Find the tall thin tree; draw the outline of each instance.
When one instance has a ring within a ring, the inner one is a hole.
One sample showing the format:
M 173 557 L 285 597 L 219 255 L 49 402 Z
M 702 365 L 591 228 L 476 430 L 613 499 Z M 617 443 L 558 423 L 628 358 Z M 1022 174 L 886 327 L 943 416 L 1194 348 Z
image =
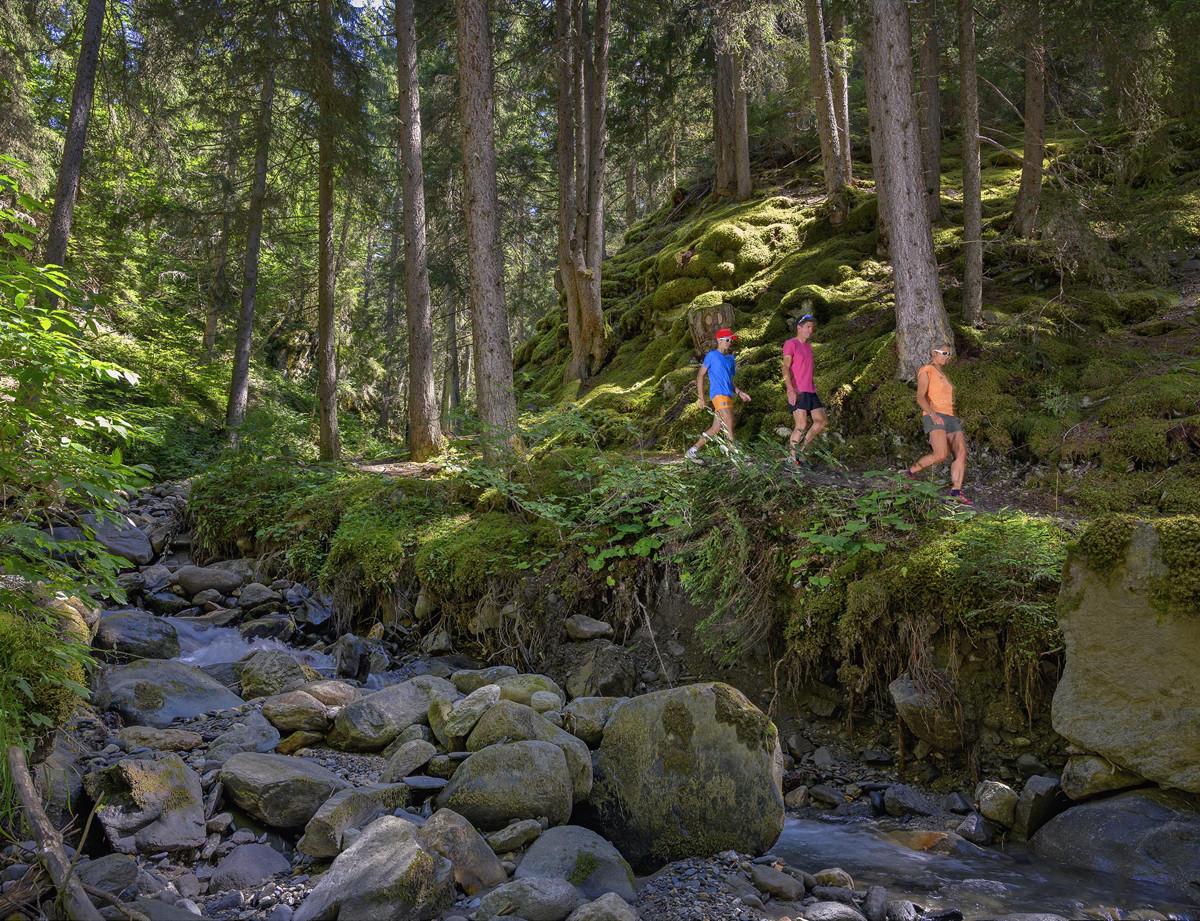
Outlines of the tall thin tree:
M 58 172 L 54 204 L 50 222 L 45 259 L 46 263 L 64 267 L 76 199 L 78 192 L 88 125 L 93 101 L 97 68 L 102 40 L 106 5 L 105 0 L 88 0 L 86 9 L 79 55 L 76 68 L 62 158 Z
M 232 230 L 239 142 L 238 133 L 238 112 L 236 107 L 231 107 L 228 124 L 225 174 L 221 177 L 222 193 L 222 205 L 221 226 L 217 242 L 213 280 L 210 287 L 202 342 L 205 361 L 211 361 L 214 356 L 220 316 L 226 312 L 232 289 L 229 279 L 229 253 Z
M 817 122 L 826 192 L 829 197 L 835 197 L 845 182 L 837 125 L 837 118 L 825 42 L 825 28 L 820 0 L 805 0 L 805 15 L 809 54 L 810 75 Z
M 919 50 L 919 108 L 922 166 L 928 206 L 931 221 L 940 220 L 941 213 L 941 114 L 936 0 L 921 0 L 920 14 L 923 34 Z
M 849 185 L 853 183 L 852 154 L 850 136 L 849 84 L 849 51 L 846 43 L 845 14 L 839 2 L 832 15 L 831 33 L 834 50 L 831 60 L 831 68 L 833 80 L 834 109 L 837 122 L 839 147 L 842 164 L 844 182 Z
M 497 462 L 516 444 L 515 433 L 516 412 L 512 372 L 512 356 L 503 283 L 500 240 L 496 170 L 492 51 L 486 0 L 455 0 L 461 126 L 467 248 L 475 386 L 480 419 L 485 429 L 484 449 L 487 460 Z
M 318 118 L 317 132 L 318 148 L 318 343 L 317 349 L 319 436 L 319 457 L 326 461 L 339 459 L 340 453 L 337 396 L 337 346 L 335 304 L 335 282 L 333 165 L 336 125 L 334 114 L 333 54 L 334 26 L 331 0 L 318 0 L 318 37 L 316 50 L 316 79 Z
M 1017 237 L 1027 237 L 1033 233 L 1040 204 L 1045 146 L 1044 134 L 1045 122 L 1045 55 L 1040 0 L 1027 0 L 1028 4 L 1025 26 L 1025 87 L 1023 164 L 1017 198 L 1014 207 L 1013 231 Z
M 898 378 L 911 380 L 928 360 L 930 347 L 953 340 L 943 303 L 922 176 L 911 50 L 912 36 L 907 0 L 870 0 L 867 22 L 867 66 L 874 89 L 867 101 L 876 105 L 871 130 L 884 171 L 880 179 L 887 186 L 881 203 L 889 230 L 895 296 Z
M 963 157 L 963 246 L 964 250 L 963 297 L 963 320 L 977 326 L 982 321 L 982 220 L 977 59 L 974 19 L 974 0 L 959 0 L 959 46 Z
M 744 57 L 742 53 L 733 54 L 733 117 L 735 198 L 740 202 L 748 199 L 753 189 L 753 183 L 750 165 L 750 155 L 748 125 L 748 102 L 744 79 Z
M 244 422 L 248 399 L 249 370 L 259 271 L 261 240 L 265 204 L 275 84 L 274 61 L 264 61 L 265 71 L 263 75 L 255 140 L 255 153 L 253 182 L 248 207 L 246 248 L 242 289 L 231 381 L 226 414 L 226 426 L 232 432 Z
M 395 0 L 399 80 L 400 125 L 405 253 L 405 280 L 409 365 L 408 408 L 411 458 L 422 461 L 440 452 L 442 438 L 433 373 L 433 344 L 432 311 L 427 258 L 424 177 L 414 0 Z

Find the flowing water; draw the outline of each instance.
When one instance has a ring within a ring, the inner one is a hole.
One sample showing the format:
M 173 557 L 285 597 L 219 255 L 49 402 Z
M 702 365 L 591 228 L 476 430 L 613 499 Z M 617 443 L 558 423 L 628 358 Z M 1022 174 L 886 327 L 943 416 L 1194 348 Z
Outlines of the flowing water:
M 181 649 L 180 661 L 198 667 L 202 666 L 237 662 L 253 652 L 273 649 L 288 652 L 302 664 L 323 672 L 334 670 L 335 664 L 332 657 L 319 652 L 298 650 L 276 639 L 246 639 L 236 628 L 215 626 L 195 622 L 185 618 L 163 618 L 176 629 Z
M 1095 909 L 1152 909 L 1171 917 L 1193 921 L 1200 918 L 1200 908 L 1159 886 L 1049 864 L 1022 848 L 1010 846 L 1006 851 L 976 848 L 949 854 L 913 849 L 923 836 L 921 832 L 889 832 L 870 822 L 855 823 L 789 818 L 773 853 L 791 865 L 813 869 L 837 866 L 851 874 L 858 886 L 885 885 L 890 898 L 904 898 L 929 908 L 958 908 L 968 921 L 1019 912 L 1051 912 L 1067 918 L 1106 917 Z

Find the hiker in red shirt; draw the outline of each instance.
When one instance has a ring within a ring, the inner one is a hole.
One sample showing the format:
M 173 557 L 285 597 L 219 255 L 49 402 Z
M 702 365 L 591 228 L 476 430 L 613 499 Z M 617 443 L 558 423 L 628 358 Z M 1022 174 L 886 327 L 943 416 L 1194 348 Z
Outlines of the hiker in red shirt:
M 796 337 L 785 343 L 783 350 L 783 374 L 789 408 L 794 418 L 794 427 L 789 439 L 790 457 L 799 467 L 808 465 L 803 456 L 804 452 L 814 439 L 826 426 L 827 418 L 824 405 L 816 393 L 813 378 L 813 350 L 810 341 L 815 329 L 815 318 L 808 313 L 796 321 Z M 812 425 L 808 427 L 808 413 L 812 416 Z

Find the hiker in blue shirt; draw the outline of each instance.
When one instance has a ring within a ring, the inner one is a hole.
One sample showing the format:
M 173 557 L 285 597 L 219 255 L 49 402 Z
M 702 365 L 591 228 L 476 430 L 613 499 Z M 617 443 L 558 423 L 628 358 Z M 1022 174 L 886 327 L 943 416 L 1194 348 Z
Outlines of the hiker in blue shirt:
M 733 408 L 735 395 L 748 404 L 750 396 L 736 387 L 732 381 L 736 372 L 736 359 L 731 353 L 732 344 L 737 338 L 730 329 L 719 329 L 716 335 L 717 348 L 707 353 L 698 372 L 697 383 L 697 405 L 704 406 L 704 381 L 706 374 L 709 379 L 709 395 L 715 415 L 713 424 L 686 453 L 686 458 L 700 464 L 698 450 L 723 429 L 732 442 L 734 435 L 734 421 Z

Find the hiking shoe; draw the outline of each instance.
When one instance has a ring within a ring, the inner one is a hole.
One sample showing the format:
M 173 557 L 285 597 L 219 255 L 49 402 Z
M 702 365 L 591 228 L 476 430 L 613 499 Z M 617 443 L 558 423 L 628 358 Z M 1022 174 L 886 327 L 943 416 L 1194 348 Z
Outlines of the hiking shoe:
M 957 490 L 951 489 L 949 495 L 951 500 L 960 504 L 973 507 L 974 503 L 963 494 L 962 490 Z
M 911 472 L 909 468 L 905 467 L 897 471 L 897 475 L 909 481 L 916 481 L 917 479 L 916 475 Z
M 685 458 L 690 461 L 696 464 L 702 464 L 703 462 L 699 457 L 697 448 L 693 446 L 685 452 Z
M 811 469 L 811 464 L 803 454 L 790 455 L 790 460 L 800 469 Z

